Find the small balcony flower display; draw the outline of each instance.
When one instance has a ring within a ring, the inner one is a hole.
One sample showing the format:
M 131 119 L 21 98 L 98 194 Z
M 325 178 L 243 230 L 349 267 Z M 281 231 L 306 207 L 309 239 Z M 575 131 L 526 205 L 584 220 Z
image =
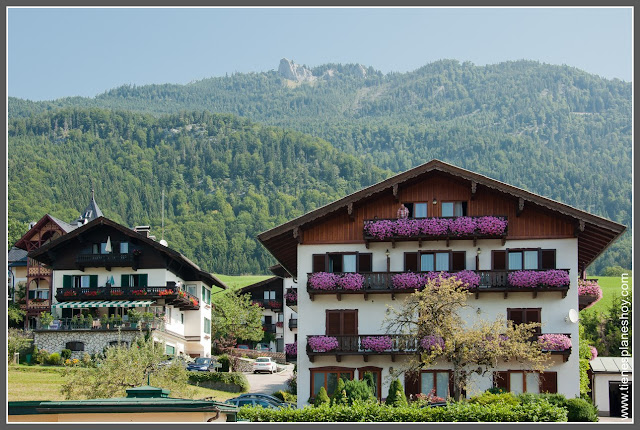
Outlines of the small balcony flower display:
M 444 350 L 445 346 L 444 338 L 437 336 L 432 335 L 428 335 L 423 337 L 420 341 L 420 346 L 426 351 L 430 352 L 435 349 L 439 348 L 440 350 Z
M 263 303 L 260 301 L 255 300 L 251 302 L 253 303 L 252 304 L 257 306 L 261 308 L 264 307 Z
M 603 297 L 603 292 L 597 281 L 578 279 L 578 293 L 579 297 L 592 297 L 593 301 L 590 302 L 584 307 L 587 308 L 592 306 L 596 303 Z
M 196 299 L 192 297 L 190 297 L 189 300 L 192 306 L 196 307 L 199 306 L 199 301 Z
M 35 298 L 30 300 L 35 303 L 40 303 L 45 301 L 47 299 L 41 298 Z
M 364 226 L 364 232 L 366 236 L 371 236 L 382 241 L 395 235 L 407 237 L 420 236 L 436 236 L 440 237 L 449 235 L 458 237 L 475 235 L 500 237 L 506 233 L 508 222 L 505 218 L 490 216 L 475 217 L 465 216 L 453 218 L 431 218 L 413 219 L 379 220 L 367 221 Z
M 143 296 L 147 294 L 147 292 L 143 289 L 139 289 L 138 290 L 134 290 L 133 289 L 132 294 L 138 296 Z
M 480 283 L 480 275 L 470 270 L 463 270 L 458 272 L 450 274 L 450 277 L 454 278 L 463 283 L 466 288 L 477 288 Z
M 370 350 L 376 352 L 381 352 L 392 349 L 393 345 L 393 342 L 390 336 L 382 335 L 380 336 L 368 336 L 364 337 L 361 341 L 361 348 L 365 350 Z
M 418 289 L 424 286 L 423 275 L 418 273 L 408 272 L 406 273 L 397 274 L 392 276 L 392 284 L 394 289 Z
M 445 218 L 428 218 L 424 219 L 417 220 L 421 234 L 425 235 L 434 236 L 443 236 L 448 233 L 449 225 L 450 220 Z
M 308 343 L 313 352 L 328 352 L 338 348 L 339 344 L 336 337 L 328 336 L 315 336 L 309 338 Z
M 94 297 L 98 296 L 98 291 L 89 291 L 84 294 L 88 297 Z
M 564 351 L 569 349 L 572 347 L 571 340 L 569 337 L 563 334 L 543 334 L 538 337 L 538 341 L 544 351 Z
M 285 351 L 286 355 L 291 356 L 297 356 L 297 343 L 290 343 L 285 345 Z
M 285 295 L 285 299 L 287 302 L 288 303 L 297 303 L 297 290 L 295 289 L 288 289 Z
M 276 321 L 276 327 L 281 328 L 285 325 L 284 324 L 282 321 L 278 321 L 277 323 Z
M 178 290 L 178 297 L 182 298 L 186 298 L 186 292 L 182 290 Z
M 72 297 L 77 295 L 77 292 L 74 290 L 66 290 L 68 291 L 64 291 L 63 296 L 66 297 Z
M 498 217 L 490 216 L 484 216 L 486 217 L 481 217 L 476 220 L 476 226 L 479 233 L 483 235 L 501 235 L 505 233 L 508 224 L 507 220 Z
M 173 290 L 169 289 L 166 289 L 162 290 L 158 293 L 160 297 L 161 296 L 167 296 L 175 294 L 175 292 Z
M 420 225 L 418 220 L 408 219 L 398 219 L 395 223 L 394 227 L 394 231 L 396 235 L 403 236 L 415 236 L 420 234 Z
M 119 290 L 112 290 L 111 292 L 110 290 L 110 295 L 113 296 L 121 296 L 125 293 L 123 291 Z
M 346 273 L 338 278 L 337 282 L 339 287 L 346 290 L 351 290 L 353 291 L 362 289 L 364 284 L 365 279 L 363 275 L 355 273 Z
M 390 220 L 380 220 L 365 224 L 364 229 L 366 234 L 377 238 L 381 240 L 388 238 L 393 236 L 395 232 L 395 222 Z
M 323 290 L 332 290 L 336 289 L 337 285 L 338 278 L 335 274 L 326 272 L 317 272 L 312 274 L 309 278 L 309 283 L 312 289 Z
M 567 272 L 560 270 L 537 271 L 533 270 L 522 270 L 514 272 L 508 274 L 508 280 L 511 285 L 517 287 L 536 287 L 540 286 L 557 287 L 566 286 L 570 284 L 570 279 Z
M 280 309 L 282 308 L 282 304 L 278 301 L 274 300 L 270 300 L 268 303 L 269 308 L 274 309 Z
M 449 228 L 452 234 L 458 236 L 465 236 L 474 234 L 477 226 L 476 219 L 469 217 L 462 216 L 451 220 L 449 224 Z

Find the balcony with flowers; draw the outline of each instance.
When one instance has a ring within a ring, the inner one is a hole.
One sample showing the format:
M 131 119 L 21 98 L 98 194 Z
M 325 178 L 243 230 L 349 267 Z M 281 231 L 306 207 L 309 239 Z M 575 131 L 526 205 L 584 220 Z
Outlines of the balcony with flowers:
M 495 270 L 479 270 L 475 271 L 467 270 L 452 272 L 441 271 L 437 272 L 383 272 L 349 273 L 316 272 L 307 274 L 307 291 L 311 299 L 318 294 L 335 294 L 339 301 L 343 294 L 361 294 L 366 301 L 369 294 L 391 294 L 393 299 L 398 294 L 404 294 L 411 293 L 422 288 L 427 282 L 454 277 L 460 281 L 477 298 L 480 293 L 489 292 L 502 292 L 506 298 L 509 292 L 532 292 L 534 299 L 539 292 L 548 291 L 561 292 L 564 298 L 570 286 L 569 269 L 555 269 L 551 270 L 521 270 L 517 271 Z
M 286 360 L 289 361 L 296 361 L 297 359 L 297 343 L 293 342 L 295 343 L 291 343 L 285 344 L 285 350 Z
M 404 241 L 417 240 L 421 246 L 421 241 L 446 240 L 448 247 L 450 240 L 473 240 L 475 247 L 477 239 L 502 239 L 504 245 L 508 231 L 508 220 L 506 216 L 462 216 L 456 217 L 405 218 L 393 219 L 373 219 L 364 221 L 364 238 L 368 248 L 370 242 L 391 242 L 394 248 L 396 241 Z
M 553 355 L 561 355 L 563 358 L 563 362 L 566 362 L 571 353 L 572 348 L 571 335 L 569 334 L 564 334 L 552 333 L 550 334 L 540 334 L 536 335 L 536 341 L 540 344 L 542 351 L 551 353 Z
M 578 286 L 579 310 L 583 310 L 592 306 L 596 303 L 602 298 L 603 294 L 602 290 L 597 281 L 597 279 L 578 279 Z
M 286 305 L 290 308 L 295 312 L 297 312 L 297 302 L 298 300 L 297 289 L 293 288 L 288 288 L 284 296 L 285 298 Z
M 361 355 L 366 363 L 371 355 L 383 355 L 390 356 L 393 362 L 398 355 L 410 355 L 418 353 L 419 349 L 419 342 L 417 337 L 412 335 L 386 334 L 362 334 L 360 335 L 337 335 L 333 336 L 315 335 L 307 336 L 307 343 L 306 352 L 311 362 L 314 362 L 315 356 L 335 356 L 337 361 L 340 362 L 342 356 L 351 355 Z

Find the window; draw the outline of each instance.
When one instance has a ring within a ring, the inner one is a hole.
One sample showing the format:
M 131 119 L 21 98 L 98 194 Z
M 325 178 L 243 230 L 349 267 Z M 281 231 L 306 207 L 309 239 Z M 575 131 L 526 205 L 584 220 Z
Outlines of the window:
M 511 249 L 508 253 L 509 270 L 534 270 L 538 269 L 538 250 L 527 250 L 511 251 Z
M 434 390 L 435 395 L 446 399 L 450 394 L 450 371 L 423 371 L 421 374 L 421 393 L 427 394 Z
M 467 202 L 459 201 L 455 202 L 442 202 L 442 217 L 450 217 L 467 216 Z
M 144 287 L 148 286 L 148 274 L 133 274 L 129 275 L 124 273 L 121 277 L 121 287 Z
M 210 298 L 211 296 L 211 291 L 203 285 L 202 288 L 202 295 L 201 299 L 207 304 L 210 304 L 211 300 Z M 193 293 L 195 296 L 195 285 L 194 288 L 194 293 Z
M 166 345 L 166 354 L 169 355 L 175 355 L 175 347 L 170 345 Z
M 267 300 L 275 300 L 276 296 L 276 292 L 275 291 L 271 291 L 265 290 L 264 293 L 264 299 Z
M 313 272 L 332 272 L 337 273 L 352 272 L 362 273 L 371 272 L 372 268 L 372 254 L 355 252 L 356 253 L 337 253 L 315 254 L 313 255 L 312 268 Z
M 523 393 L 557 393 L 557 372 L 546 372 L 542 373 L 531 371 L 512 370 L 506 371 L 493 372 L 494 386 L 516 394 Z
M 121 242 L 119 245 L 119 247 L 116 246 L 114 250 L 115 252 L 116 248 L 118 250 L 120 254 L 125 254 L 129 253 L 129 243 L 127 242 Z
M 556 269 L 556 249 L 544 249 L 540 251 L 541 269 L 547 270 L 550 269 Z
M 508 249 L 506 250 L 498 250 L 492 251 L 492 270 L 531 270 L 542 269 L 547 270 L 556 268 L 556 249 Z
M 326 335 L 358 335 L 358 310 L 326 310 Z
M 515 324 L 532 323 L 541 323 L 541 308 L 507 308 L 507 319 L 511 321 Z M 536 333 L 539 334 L 541 333 L 541 327 L 536 327 Z
M 354 369 L 350 368 L 332 367 L 326 367 L 322 368 L 310 368 L 311 378 L 311 397 L 315 397 L 318 393 L 321 387 L 325 387 L 326 391 L 330 395 L 335 391 L 337 384 L 338 378 L 341 378 L 345 380 L 352 380 L 354 376 Z
M 31 300 L 36 299 L 40 299 L 47 300 L 49 297 L 49 290 L 47 289 L 29 289 L 28 294 L 28 298 Z
M 187 285 L 185 285 L 184 288 L 186 291 L 187 292 L 192 295 L 197 297 L 197 285 L 191 284 Z
M 63 275 L 63 288 L 97 288 L 98 284 L 98 275 Z
M 82 342 L 72 341 L 74 342 L 68 342 L 66 343 L 65 348 L 70 350 L 73 351 L 84 351 L 84 343 Z
M 170 306 L 166 306 L 165 309 L 165 315 L 169 324 L 171 323 L 171 312 L 172 308 Z
M 278 313 L 277 316 L 277 321 L 280 322 L 284 322 L 284 313 Z
M 408 218 L 426 218 L 428 213 L 427 208 L 428 207 L 427 203 L 422 202 L 418 203 L 406 203 L 405 201 L 404 205 L 408 210 Z
M 204 320 L 204 333 L 207 334 L 211 334 L 211 320 L 205 317 Z
M 184 314 L 182 311 L 180 314 L 180 318 L 181 324 L 184 324 Z

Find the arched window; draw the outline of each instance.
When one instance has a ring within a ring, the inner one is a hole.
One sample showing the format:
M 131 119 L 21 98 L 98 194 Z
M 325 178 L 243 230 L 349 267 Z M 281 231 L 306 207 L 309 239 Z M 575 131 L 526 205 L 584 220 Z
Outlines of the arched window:
M 66 345 L 66 349 L 68 349 L 72 351 L 84 351 L 84 344 L 83 342 L 79 342 L 76 341 L 72 342 L 67 342 Z

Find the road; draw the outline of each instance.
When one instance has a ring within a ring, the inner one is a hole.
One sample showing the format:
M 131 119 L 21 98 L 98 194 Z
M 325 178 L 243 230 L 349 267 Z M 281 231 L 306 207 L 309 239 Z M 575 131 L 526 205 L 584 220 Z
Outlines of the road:
M 288 388 L 286 382 L 293 374 L 293 364 L 285 365 L 285 369 L 274 374 L 262 373 L 254 374 L 251 372 L 243 372 L 246 376 L 250 385 L 250 393 L 255 393 L 268 394 L 270 395 L 279 390 L 285 390 Z

